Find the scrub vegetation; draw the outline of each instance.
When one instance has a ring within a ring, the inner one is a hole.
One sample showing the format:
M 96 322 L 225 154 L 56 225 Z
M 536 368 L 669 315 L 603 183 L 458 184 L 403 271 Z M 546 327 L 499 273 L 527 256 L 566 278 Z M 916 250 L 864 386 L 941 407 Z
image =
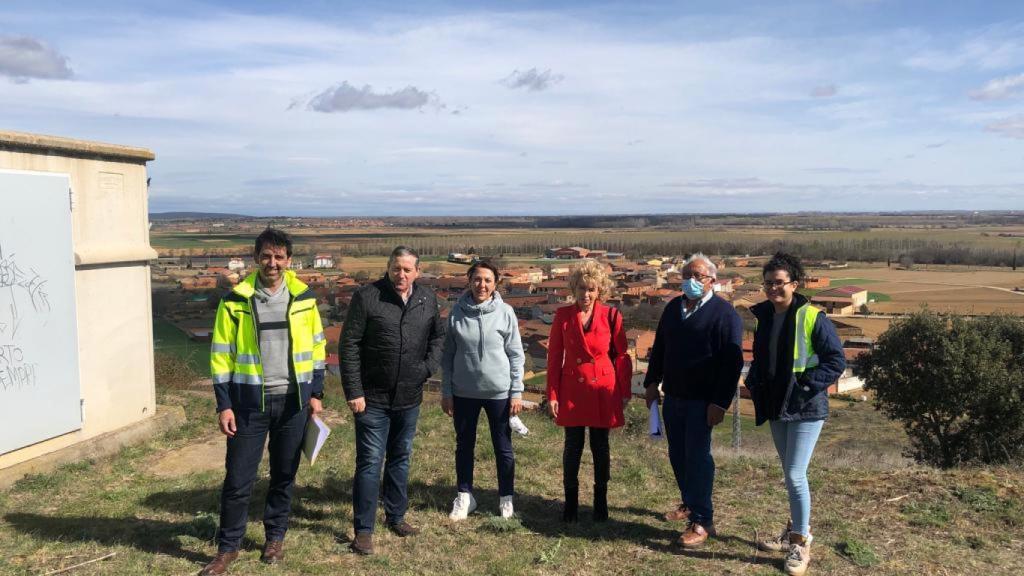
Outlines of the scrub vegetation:
M 904 425 L 911 442 L 913 455 L 919 461 L 943 467 L 950 467 L 969 462 L 991 463 L 1024 462 L 1024 348 L 1024 320 L 1014 315 L 993 315 L 974 319 L 936 314 L 925 311 L 895 321 L 879 339 L 875 349 L 861 359 L 867 388 L 875 393 L 875 404 L 881 410 Z

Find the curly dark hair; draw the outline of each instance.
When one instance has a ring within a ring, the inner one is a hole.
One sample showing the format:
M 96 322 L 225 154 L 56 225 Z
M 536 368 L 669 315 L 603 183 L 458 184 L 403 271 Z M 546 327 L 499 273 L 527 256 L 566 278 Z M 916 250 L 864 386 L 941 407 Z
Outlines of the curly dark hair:
M 779 270 L 786 271 L 789 275 L 791 281 L 802 282 L 806 276 L 801 260 L 797 256 L 780 251 L 774 254 L 770 260 L 763 266 L 762 277 L 767 274 Z
M 278 229 L 267 227 L 255 240 L 255 254 L 259 255 L 264 245 L 268 245 L 276 247 L 284 247 L 289 258 L 292 256 L 293 244 L 291 237 L 288 233 Z

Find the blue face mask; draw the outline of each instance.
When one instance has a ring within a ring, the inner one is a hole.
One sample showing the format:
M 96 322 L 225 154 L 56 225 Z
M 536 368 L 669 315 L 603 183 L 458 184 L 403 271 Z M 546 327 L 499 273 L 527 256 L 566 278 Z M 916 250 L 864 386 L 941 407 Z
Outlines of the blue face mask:
M 689 278 L 682 286 L 682 290 L 688 299 L 694 300 L 702 297 L 704 292 L 704 286 L 701 282 L 694 278 Z

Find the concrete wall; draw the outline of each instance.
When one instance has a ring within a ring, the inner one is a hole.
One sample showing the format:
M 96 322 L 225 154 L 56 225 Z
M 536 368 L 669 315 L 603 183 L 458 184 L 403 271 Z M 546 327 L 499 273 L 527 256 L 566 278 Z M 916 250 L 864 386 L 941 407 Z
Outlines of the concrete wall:
M 2 469 L 153 417 L 155 410 L 155 393 L 149 260 L 157 258 L 149 243 L 146 162 L 155 159 L 149 150 L 30 134 L 0 131 L 0 169 L 66 173 L 72 185 L 72 215 L 81 391 L 83 402 L 83 429 L 0 455 Z

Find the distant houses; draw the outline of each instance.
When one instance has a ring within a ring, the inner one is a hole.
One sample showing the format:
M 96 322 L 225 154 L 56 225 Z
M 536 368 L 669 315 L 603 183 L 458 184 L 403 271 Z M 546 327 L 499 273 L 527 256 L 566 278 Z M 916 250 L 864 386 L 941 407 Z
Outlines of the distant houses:
M 589 257 L 591 251 L 585 248 L 579 247 L 559 247 L 557 248 L 549 248 L 544 255 L 548 258 L 557 259 L 580 259 Z
M 328 253 L 318 253 L 314 255 L 313 264 L 313 269 L 331 269 L 335 267 L 335 263 L 332 255 Z
M 478 256 L 474 254 L 465 254 L 454 252 L 448 253 L 447 261 L 449 262 L 461 264 L 473 264 L 479 260 Z
M 620 308 L 628 318 L 627 331 L 630 353 L 635 361 L 637 383 L 642 381 L 654 336 L 653 325 L 664 304 L 682 295 L 682 256 L 651 254 L 627 260 L 623 254 L 576 246 L 548 248 L 544 254 L 550 261 L 542 263 L 502 265 L 499 289 L 505 302 L 513 308 L 518 319 L 524 348 L 528 357 L 528 372 L 545 370 L 549 334 L 555 310 L 572 301 L 568 280 L 573 259 L 597 259 L 607 271 L 615 286 L 605 302 Z M 183 293 L 178 296 L 182 305 L 168 316 L 194 339 L 208 338 L 206 320 L 212 313 L 219 291 L 231 287 L 252 267 L 251 257 L 162 257 L 158 263 L 168 281 L 177 281 Z M 339 259 L 327 252 L 318 252 L 304 260 L 312 269 L 296 270 L 298 277 L 314 289 L 325 325 L 329 350 L 336 349 L 343 319 L 355 291 L 372 278 L 365 274 L 351 276 L 338 271 Z M 846 324 L 838 316 L 855 315 L 868 300 L 868 290 L 857 286 L 832 287 L 828 276 L 808 277 L 802 286 L 813 296 L 810 301 L 831 316 L 844 343 L 847 360 L 853 366 L 871 345 L 853 319 Z M 746 283 L 739 271 L 722 274 L 723 269 L 762 265 L 763 257 L 712 257 L 720 272 L 715 291 L 735 306 L 749 331 L 754 324 L 749 308 L 765 299 L 759 280 Z M 464 272 L 442 274 L 447 266 L 422 275 L 416 282 L 436 291 L 441 301 L 441 314 L 445 319 L 469 283 Z M 477 255 L 452 252 L 447 255 L 448 262 L 467 265 L 480 261 Z M 860 387 L 859 380 L 847 373 L 831 390 L 840 392 Z M 332 373 L 338 374 L 338 357 L 332 354 L 327 363 Z M 751 351 L 749 342 L 744 342 L 744 356 L 749 363 Z M 292 264 L 301 263 L 297 257 Z
M 863 306 L 867 304 L 868 296 L 868 290 L 853 285 L 839 287 L 820 292 L 811 297 L 811 303 L 831 315 L 845 316 L 854 314 Z
M 806 277 L 803 282 L 803 287 L 809 289 L 822 289 L 829 288 L 831 282 L 829 277 Z

